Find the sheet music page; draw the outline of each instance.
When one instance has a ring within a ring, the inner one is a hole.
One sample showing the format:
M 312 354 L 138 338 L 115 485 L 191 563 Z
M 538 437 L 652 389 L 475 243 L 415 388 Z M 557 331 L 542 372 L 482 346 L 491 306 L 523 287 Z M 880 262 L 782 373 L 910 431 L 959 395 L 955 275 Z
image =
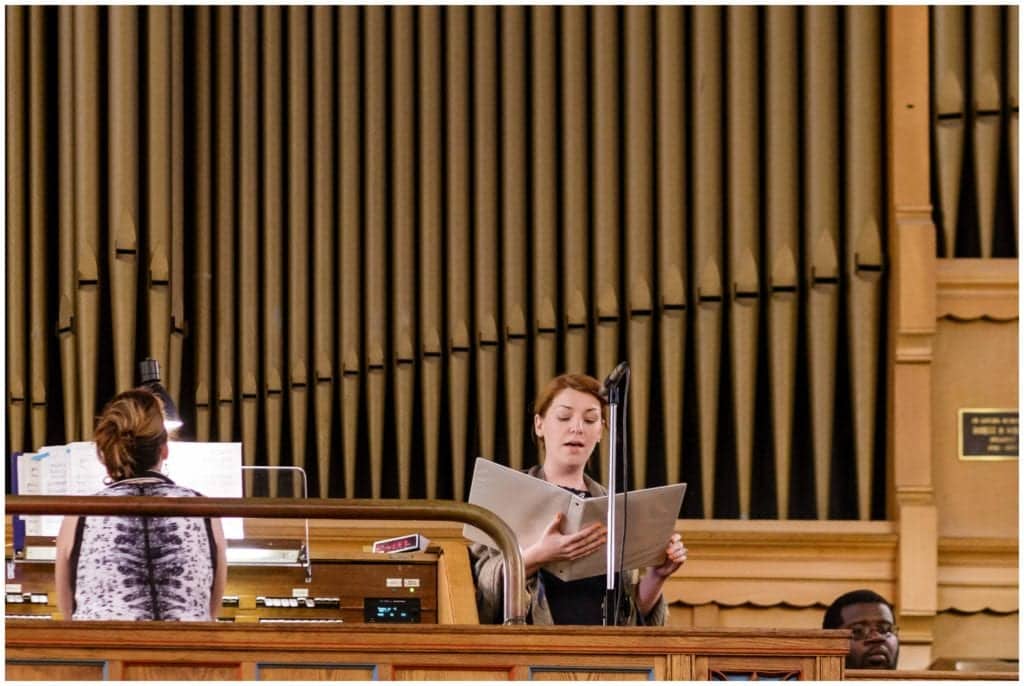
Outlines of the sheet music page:
M 68 490 L 68 475 L 69 459 L 66 446 L 56 446 L 43 449 L 49 454 L 41 462 L 42 466 L 40 470 L 41 494 L 50 495 L 66 494 Z M 39 535 L 46 536 L 57 536 L 65 515 L 42 515 L 41 520 L 41 531 Z
M 75 442 L 67 445 L 68 469 L 68 494 L 73 495 L 94 495 L 105 488 L 107 475 L 105 466 L 100 462 L 95 443 L 91 442 Z
M 207 497 L 243 497 L 242 464 L 242 443 L 214 443 L 170 441 L 169 453 L 163 470 L 175 483 L 195 490 Z M 243 539 L 244 535 L 242 518 L 221 518 L 225 537 L 231 539 Z
M 674 529 L 685 492 L 686 484 L 674 484 L 628 492 L 628 498 L 620 492 L 616 497 L 616 528 L 622 544 L 623 521 L 628 523 L 621 555 L 621 569 L 625 570 L 642 568 L 660 563 L 664 558 L 664 549 Z M 605 574 L 607 565 L 607 543 L 590 555 L 581 559 L 544 565 L 546 569 L 565 581 Z M 584 528 L 595 522 L 607 523 L 608 497 L 579 499 L 584 510 L 578 528 Z
M 17 477 L 18 493 L 24 495 L 41 495 L 41 477 L 42 467 L 39 453 L 22 453 L 18 458 L 18 473 Z M 21 515 L 25 525 L 25 536 L 41 536 L 41 515 Z
M 548 482 L 482 458 L 477 458 L 468 502 L 485 508 L 495 513 L 510 526 L 516 534 L 521 550 L 537 541 L 558 512 L 566 513 L 573 496 L 568 491 Z M 488 535 L 476 527 L 464 525 L 463 535 L 472 541 L 498 547 Z

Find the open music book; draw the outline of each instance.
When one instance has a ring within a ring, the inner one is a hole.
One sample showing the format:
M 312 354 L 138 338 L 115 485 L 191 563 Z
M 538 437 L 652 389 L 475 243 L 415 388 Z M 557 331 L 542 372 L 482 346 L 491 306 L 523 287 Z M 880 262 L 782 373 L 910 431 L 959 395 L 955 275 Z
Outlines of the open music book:
M 559 512 L 564 514 L 562 533 L 573 533 L 595 522 L 607 523 L 608 496 L 582 498 L 554 484 L 482 458 L 477 458 L 468 502 L 492 510 L 516 532 L 521 550 L 536 542 Z M 616 529 L 621 537 L 624 518 L 628 527 L 621 555 L 623 571 L 658 564 L 664 560 L 664 550 L 677 520 L 687 484 L 681 483 L 633 491 L 616 496 Z M 606 545 L 585 558 L 545 565 L 546 570 L 567 581 L 603 574 L 606 570 Z M 496 547 L 488 535 L 476 527 L 465 525 L 463 535 L 472 541 Z
M 93 495 L 105 487 L 106 470 L 98 458 L 95 442 L 75 442 L 66 445 L 41 447 L 35 453 L 22 453 L 16 457 L 17 493 L 24 495 Z M 177 484 L 193 489 L 208 497 L 242 497 L 242 443 L 214 443 L 169 441 L 168 457 L 164 465 L 164 473 Z M 24 516 L 26 536 L 57 536 L 63 516 L 59 515 Z M 239 539 L 244 538 L 241 518 L 223 518 L 222 523 L 226 538 Z

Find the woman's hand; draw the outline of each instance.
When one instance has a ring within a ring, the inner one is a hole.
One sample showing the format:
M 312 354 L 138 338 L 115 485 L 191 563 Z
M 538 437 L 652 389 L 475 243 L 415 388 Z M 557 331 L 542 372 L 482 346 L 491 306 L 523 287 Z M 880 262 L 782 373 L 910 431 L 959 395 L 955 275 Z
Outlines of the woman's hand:
M 642 615 L 646 616 L 651 612 L 657 603 L 663 586 L 666 580 L 686 562 L 687 556 L 687 550 L 679 533 L 673 533 L 668 542 L 665 549 L 666 559 L 657 566 L 649 568 L 640 581 L 637 596 L 637 606 Z
M 562 560 L 576 560 L 597 551 L 606 540 L 606 526 L 596 522 L 574 534 L 562 534 L 561 527 L 564 517 L 562 513 L 557 513 L 538 541 L 522 551 L 527 577 L 533 574 L 546 563 Z
M 673 533 L 668 542 L 665 550 L 666 558 L 664 562 L 657 566 L 652 568 L 653 572 L 662 578 L 667 578 L 680 568 L 687 560 L 687 550 L 681 538 L 681 534 Z

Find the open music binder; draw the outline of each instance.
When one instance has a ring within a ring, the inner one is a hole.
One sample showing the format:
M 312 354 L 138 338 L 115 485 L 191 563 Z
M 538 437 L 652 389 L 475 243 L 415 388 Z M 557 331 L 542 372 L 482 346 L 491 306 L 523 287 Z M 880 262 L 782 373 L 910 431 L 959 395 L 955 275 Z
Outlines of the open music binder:
M 482 458 L 477 458 L 468 502 L 488 509 L 505 521 L 516 534 L 522 550 L 540 538 L 557 513 L 564 513 L 562 533 L 573 533 L 595 522 L 606 523 L 608 496 L 582 498 L 554 484 Z M 687 485 L 681 483 L 616 494 L 616 529 L 621 533 L 624 517 L 629 522 L 621 557 L 623 570 L 659 564 L 664 558 L 665 547 L 674 529 Z M 567 581 L 603 574 L 606 570 L 606 545 L 585 558 L 545 565 L 546 570 Z M 464 525 L 463 535 L 472 541 L 496 547 L 488 535 L 476 527 Z

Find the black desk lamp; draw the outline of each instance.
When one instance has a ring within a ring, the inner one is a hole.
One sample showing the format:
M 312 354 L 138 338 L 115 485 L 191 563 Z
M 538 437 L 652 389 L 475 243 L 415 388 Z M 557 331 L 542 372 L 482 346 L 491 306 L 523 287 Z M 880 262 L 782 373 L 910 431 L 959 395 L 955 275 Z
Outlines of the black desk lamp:
M 173 401 L 160 380 L 160 369 L 158 361 L 152 358 L 147 358 L 139 364 L 141 381 L 141 386 L 149 390 L 160 398 L 163 404 L 165 419 L 165 428 L 169 433 L 183 426 L 183 422 Z

